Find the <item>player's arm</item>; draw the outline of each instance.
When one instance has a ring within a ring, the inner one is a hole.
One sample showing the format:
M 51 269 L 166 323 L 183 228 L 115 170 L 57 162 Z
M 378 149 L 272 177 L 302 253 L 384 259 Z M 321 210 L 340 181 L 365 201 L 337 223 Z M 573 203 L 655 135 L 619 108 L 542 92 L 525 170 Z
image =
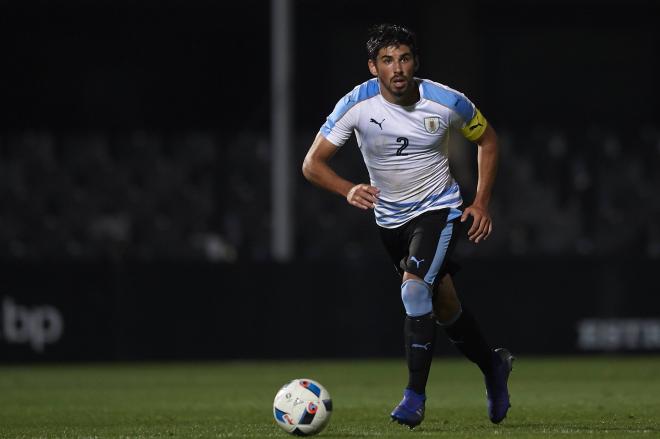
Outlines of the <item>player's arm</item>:
M 497 134 L 490 123 L 484 133 L 477 141 L 478 147 L 478 178 L 477 189 L 475 197 L 474 204 L 488 208 L 490 201 L 497 171 L 498 159 L 498 141 Z
M 337 146 L 332 143 L 319 133 L 316 137 L 308 152 L 303 162 L 302 171 L 306 179 L 315 184 L 325 189 L 338 194 L 344 196 L 351 205 L 364 209 L 374 208 L 379 192 L 377 188 L 367 184 L 355 184 L 341 177 L 330 167 L 328 163 L 337 150 Z
M 464 212 L 461 218 L 462 223 L 470 216 L 473 216 L 473 222 L 468 232 L 468 238 L 476 243 L 488 237 L 492 231 L 492 221 L 489 212 L 489 205 L 497 171 L 498 157 L 498 140 L 497 135 L 493 127 L 477 112 L 475 119 L 479 116 L 480 120 L 474 120 L 466 125 L 468 128 L 476 125 L 479 121 L 486 127 L 475 140 L 478 146 L 477 165 L 478 163 L 478 176 L 477 189 L 474 201 Z

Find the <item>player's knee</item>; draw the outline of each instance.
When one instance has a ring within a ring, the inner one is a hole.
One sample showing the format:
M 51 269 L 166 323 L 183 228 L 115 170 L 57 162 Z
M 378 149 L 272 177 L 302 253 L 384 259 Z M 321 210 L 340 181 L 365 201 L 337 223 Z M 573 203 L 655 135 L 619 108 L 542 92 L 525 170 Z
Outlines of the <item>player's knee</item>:
M 456 302 L 452 301 L 451 303 L 447 303 L 443 304 L 445 306 L 438 306 L 438 303 L 434 304 L 434 314 L 436 318 L 437 323 L 442 326 L 449 326 L 456 322 L 460 316 L 462 312 L 462 307 L 460 302 Z
M 431 289 L 429 285 L 422 281 L 414 279 L 408 279 L 402 283 L 401 290 L 401 296 L 407 315 L 415 317 L 427 314 L 433 311 L 433 307 L 431 293 Z
M 461 304 L 456 293 L 451 277 L 446 274 L 436 286 L 436 293 L 433 300 L 433 308 L 434 314 L 439 324 L 444 325 L 450 325 L 457 320 L 461 312 Z

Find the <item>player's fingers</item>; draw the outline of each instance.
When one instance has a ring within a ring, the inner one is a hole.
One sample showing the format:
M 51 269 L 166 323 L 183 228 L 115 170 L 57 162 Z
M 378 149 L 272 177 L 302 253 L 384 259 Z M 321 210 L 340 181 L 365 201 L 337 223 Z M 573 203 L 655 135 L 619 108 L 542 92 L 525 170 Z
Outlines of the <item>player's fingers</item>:
M 467 233 L 470 240 L 474 240 L 474 236 L 477 232 L 479 228 L 480 217 L 477 215 L 472 214 L 473 220 L 472 224 Z
M 485 223 L 484 222 L 486 218 L 479 215 L 475 215 L 474 220 L 472 226 L 468 232 L 469 239 L 475 241 L 479 238 L 485 227 Z
M 373 204 L 375 204 L 377 201 L 378 200 L 376 196 L 370 193 L 365 193 L 363 196 L 363 198 Z
M 363 195 L 358 194 L 354 197 L 355 205 L 363 209 L 367 209 L 375 207 L 374 206 L 373 202 Z
M 487 217 L 483 217 L 480 223 L 480 226 L 475 238 L 475 243 L 478 243 L 486 238 L 489 232 L 490 223 L 490 219 Z
M 469 215 L 469 211 L 467 208 L 462 214 L 460 220 L 460 222 L 465 222 L 467 219 Z
M 348 203 L 353 206 L 363 209 L 367 208 L 362 206 L 359 200 L 359 195 L 355 193 L 351 193 L 347 198 Z
M 372 195 L 377 197 L 379 195 L 380 191 L 379 189 L 373 186 L 368 186 L 365 188 L 366 192 L 367 192 Z
M 483 238 L 483 240 L 486 240 L 490 235 L 492 231 L 492 221 L 489 221 L 487 229 Z

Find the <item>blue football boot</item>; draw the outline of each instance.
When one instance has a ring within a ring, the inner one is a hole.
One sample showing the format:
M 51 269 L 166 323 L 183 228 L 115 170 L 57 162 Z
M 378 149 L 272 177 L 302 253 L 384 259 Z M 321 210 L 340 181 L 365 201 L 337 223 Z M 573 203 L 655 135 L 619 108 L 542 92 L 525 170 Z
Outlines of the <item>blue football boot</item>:
M 410 389 L 406 388 L 405 390 L 403 399 L 390 415 L 392 419 L 400 424 L 405 425 L 412 429 L 421 423 L 424 418 L 426 396 L 423 394 L 419 394 Z
M 502 348 L 498 348 L 492 352 L 493 358 L 493 367 L 490 373 L 484 375 L 487 393 L 488 407 L 488 414 L 491 421 L 496 424 L 501 422 L 506 417 L 508 409 L 511 407 L 510 400 L 510 396 L 508 392 L 508 380 L 512 367 L 514 359 L 513 355 L 506 349 Z

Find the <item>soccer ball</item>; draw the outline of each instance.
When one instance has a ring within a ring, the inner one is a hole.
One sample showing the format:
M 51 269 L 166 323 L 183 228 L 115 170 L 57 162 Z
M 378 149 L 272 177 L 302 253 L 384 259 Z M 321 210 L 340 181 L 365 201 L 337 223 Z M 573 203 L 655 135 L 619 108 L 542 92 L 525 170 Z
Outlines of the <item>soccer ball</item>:
M 311 379 L 304 378 L 293 380 L 282 387 L 276 394 L 273 405 L 273 414 L 277 424 L 288 433 L 299 436 L 314 435 L 323 430 L 330 420 L 332 409 L 332 402 L 328 391 L 319 383 Z

